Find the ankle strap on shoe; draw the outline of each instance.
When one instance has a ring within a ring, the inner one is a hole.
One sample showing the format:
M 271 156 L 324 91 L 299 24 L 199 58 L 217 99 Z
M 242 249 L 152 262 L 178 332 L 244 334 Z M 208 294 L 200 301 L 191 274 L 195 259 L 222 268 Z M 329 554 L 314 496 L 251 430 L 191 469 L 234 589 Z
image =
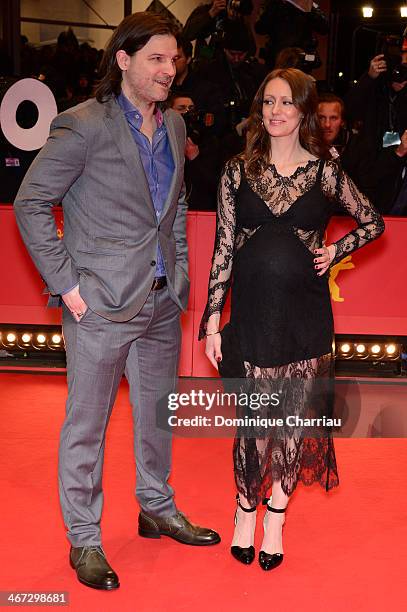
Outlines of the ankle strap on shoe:
M 242 510 L 247 513 L 249 513 L 254 512 L 257 508 L 256 506 L 252 508 L 246 508 L 242 506 L 240 501 L 239 494 L 237 494 L 236 497 L 237 504 L 240 508 Z
M 281 509 L 277 508 L 274 508 L 268 504 L 269 500 L 267 498 L 262 501 L 263 505 L 265 505 L 267 510 L 272 512 L 279 513 L 284 513 L 286 510 L 286 508 Z

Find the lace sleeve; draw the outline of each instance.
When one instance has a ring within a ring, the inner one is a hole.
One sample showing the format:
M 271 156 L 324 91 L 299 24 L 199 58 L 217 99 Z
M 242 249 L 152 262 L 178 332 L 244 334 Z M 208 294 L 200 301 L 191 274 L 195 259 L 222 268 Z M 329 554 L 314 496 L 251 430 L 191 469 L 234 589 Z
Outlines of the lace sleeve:
M 384 231 L 384 222 L 382 217 L 374 207 L 366 196 L 359 191 L 355 184 L 345 172 L 334 162 L 326 162 L 325 167 L 323 181 L 323 189 L 329 197 L 338 203 L 357 221 L 358 227 L 347 234 L 336 242 L 334 244 L 336 248 L 336 253 L 331 265 L 333 265 L 349 254 L 373 240 L 379 237 Z
M 209 279 L 208 294 L 208 301 L 200 324 L 199 337 L 200 341 L 205 335 L 207 323 L 210 316 L 215 313 L 221 314 L 225 303 L 230 284 L 234 250 L 236 218 L 235 209 L 235 194 L 240 182 L 240 166 L 238 160 L 231 160 L 224 166 L 218 190 L 218 200 L 216 234 L 212 263 Z

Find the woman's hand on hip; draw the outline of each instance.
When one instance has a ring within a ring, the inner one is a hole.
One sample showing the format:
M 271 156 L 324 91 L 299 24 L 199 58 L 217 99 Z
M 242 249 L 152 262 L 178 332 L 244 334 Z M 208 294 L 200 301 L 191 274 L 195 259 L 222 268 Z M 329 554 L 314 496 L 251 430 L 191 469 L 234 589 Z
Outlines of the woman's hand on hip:
M 313 250 L 316 257 L 314 259 L 314 266 L 317 272 L 317 276 L 322 276 L 328 269 L 335 256 L 336 252 L 336 248 L 334 244 Z

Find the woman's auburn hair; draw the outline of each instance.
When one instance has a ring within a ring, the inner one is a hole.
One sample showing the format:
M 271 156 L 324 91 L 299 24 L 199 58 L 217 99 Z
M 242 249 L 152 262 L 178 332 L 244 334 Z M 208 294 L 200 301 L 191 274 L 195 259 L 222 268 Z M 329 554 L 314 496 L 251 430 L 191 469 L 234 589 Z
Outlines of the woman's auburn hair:
M 318 97 L 314 79 L 300 70 L 292 68 L 275 69 L 266 76 L 255 96 L 251 108 L 245 149 L 242 155 L 248 175 L 254 178 L 259 176 L 265 169 L 270 162 L 271 156 L 271 138 L 263 124 L 263 104 L 265 88 L 270 81 L 277 78 L 285 80 L 290 87 L 294 105 L 303 115 L 299 130 L 299 138 L 301 146 L 312 154 L 319 158 L 330 159 L 328 148 L 324 141 L 317 113 L 318 105 Z

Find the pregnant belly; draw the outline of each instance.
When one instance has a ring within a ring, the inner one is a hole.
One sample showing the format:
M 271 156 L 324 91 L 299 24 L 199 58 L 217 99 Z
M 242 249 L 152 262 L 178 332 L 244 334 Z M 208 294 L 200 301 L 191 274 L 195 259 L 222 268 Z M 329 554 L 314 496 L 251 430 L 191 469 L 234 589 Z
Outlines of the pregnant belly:
M 235 256 L 234 277 L 235 282 L 244 284 L 248 288 L 254 285 L 274 285 L 279 291 L 283 290 L 292 293 L 297 293 L 318 282 L 319 278 L 316 273 L 313 262 L 314 256 L 295 234 L 288 231 L 281 232 L 273 231 L 268 226 L 257 231 L 255 235 L 251 237 Z
M 262 229 L 245 243 L 235 257 L 233 276 L 231 321 L 237 331 L 244 359 L 252 363 L 266 367 L 290 363 L 329 352 L 332 339 L 332 319 L 327 276 L 318 277 L 313 262 L 314 256 L 294 233 L 288 232 L 266 231 Z

